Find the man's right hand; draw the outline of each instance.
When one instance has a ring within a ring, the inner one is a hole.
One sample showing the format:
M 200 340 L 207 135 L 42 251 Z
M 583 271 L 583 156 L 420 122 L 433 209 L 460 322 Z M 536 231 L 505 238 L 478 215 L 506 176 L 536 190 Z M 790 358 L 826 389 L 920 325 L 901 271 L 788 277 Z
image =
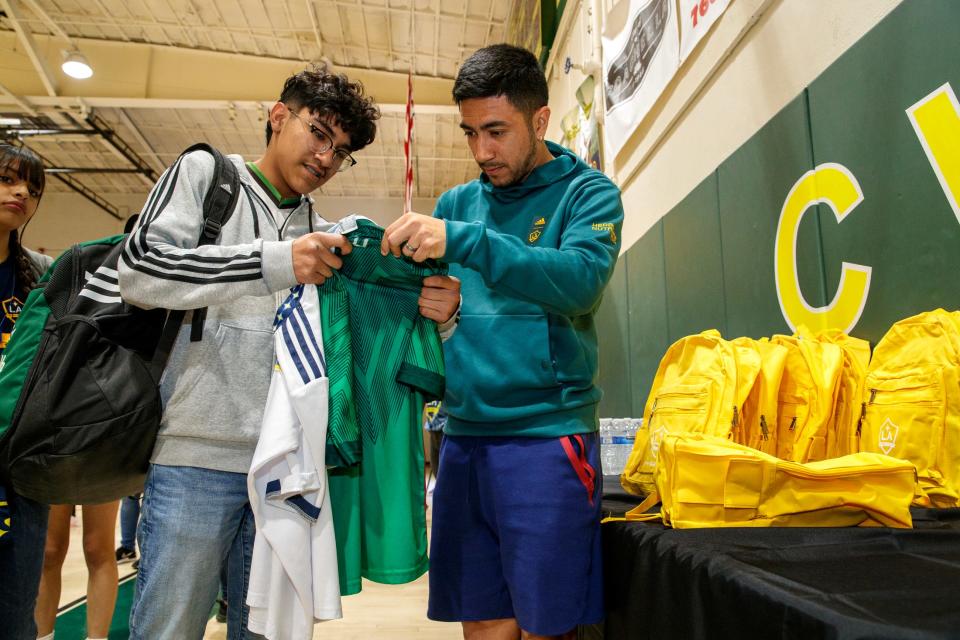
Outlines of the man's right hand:
M 352 247 L 349 241 L 344 235 L 331 233 L 315 232 L 302 236 L 294 241 L 292 247 L 293 268 L 297 281 L 303 284 L 322 284 L 325 280 L 333 275 L 333 270 L 342 267 L 342 259 L 331 250 L 338 247 L 342 255 L 350 254 Z

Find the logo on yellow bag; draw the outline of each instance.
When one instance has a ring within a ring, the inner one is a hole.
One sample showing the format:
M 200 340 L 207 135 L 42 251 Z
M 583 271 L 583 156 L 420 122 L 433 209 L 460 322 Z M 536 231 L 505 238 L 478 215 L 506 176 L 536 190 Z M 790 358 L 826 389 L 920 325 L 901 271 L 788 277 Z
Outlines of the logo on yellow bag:
M 541 236 L 546 223 L 545 217 L 540 217 L 534 221 L 528 236 L 528 242 L 531 244 L 535 243 Z
M 878 446 L 884 453 L 889 455 L 890 451 L 896 446 L 896 440 L 899 429 L 897 425 L 887 418 L 880 428 Z

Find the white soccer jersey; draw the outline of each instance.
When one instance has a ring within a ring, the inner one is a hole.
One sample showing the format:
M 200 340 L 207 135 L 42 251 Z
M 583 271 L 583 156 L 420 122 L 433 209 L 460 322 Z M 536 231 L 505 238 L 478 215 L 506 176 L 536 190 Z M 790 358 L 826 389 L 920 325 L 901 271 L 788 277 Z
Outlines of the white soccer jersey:
M 328 383 L 322 345 L 316 286 L 298 285 L 279 308 L 274 324 L 277 361 L 270 387 L 261 433 L 248 478 L 248 492 L 257 527 L 247 599 L 250 608 L 248 628 L 273 640 L 310 640 L 315 621 L 342 618 L 334 531 L 324 463 L 328 412 Z

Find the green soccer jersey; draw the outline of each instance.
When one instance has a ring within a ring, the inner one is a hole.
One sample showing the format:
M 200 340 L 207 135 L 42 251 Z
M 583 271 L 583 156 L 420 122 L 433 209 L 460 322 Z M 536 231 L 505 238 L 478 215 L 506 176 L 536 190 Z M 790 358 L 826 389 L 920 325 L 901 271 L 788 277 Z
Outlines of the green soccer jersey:
M 329 484 L 337 542 L 341 590 L 345 596 L 361 590 L 361 576 L 380 583 L 399 584 L 416 579 L 427 570 L 427 551 L 423 449 L 420 422 L 424 402 L 442 397 L 444 388 L 444 369 L 441 343 L 435 322 L 420 316 L 418 300 L 424 277 L 446 274 L 446 266 L 430 261 L 422 264 L 379 254 L 383 229 L 368 220 L 358 220 L 356 229 L 346 234 L 353 247 L 339 272 L 320 286 L 321 324 L 331 387 L 328 448 Z

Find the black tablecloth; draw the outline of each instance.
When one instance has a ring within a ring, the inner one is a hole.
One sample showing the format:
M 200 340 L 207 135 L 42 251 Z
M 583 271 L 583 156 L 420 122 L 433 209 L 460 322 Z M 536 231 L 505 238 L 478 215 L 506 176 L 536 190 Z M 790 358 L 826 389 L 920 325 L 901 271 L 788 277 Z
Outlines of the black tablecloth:
M 604 626 L 604 640 L 726 638 L 869 639 L 960 638 L 960 510 L 915 512 L 915 530 L 863 529 L 761 528 L 673 530 L 654 523 L 609 522 L 602 525 L 607 616 Z
M 641 498 L 628 493 L 622 488 L 620 481 L 619 476 L 604 475 L 603 480 L 602 511 L 604 517 L 617 516 L 622 516 L 627 511 L 638 505 L 642 502 Z

